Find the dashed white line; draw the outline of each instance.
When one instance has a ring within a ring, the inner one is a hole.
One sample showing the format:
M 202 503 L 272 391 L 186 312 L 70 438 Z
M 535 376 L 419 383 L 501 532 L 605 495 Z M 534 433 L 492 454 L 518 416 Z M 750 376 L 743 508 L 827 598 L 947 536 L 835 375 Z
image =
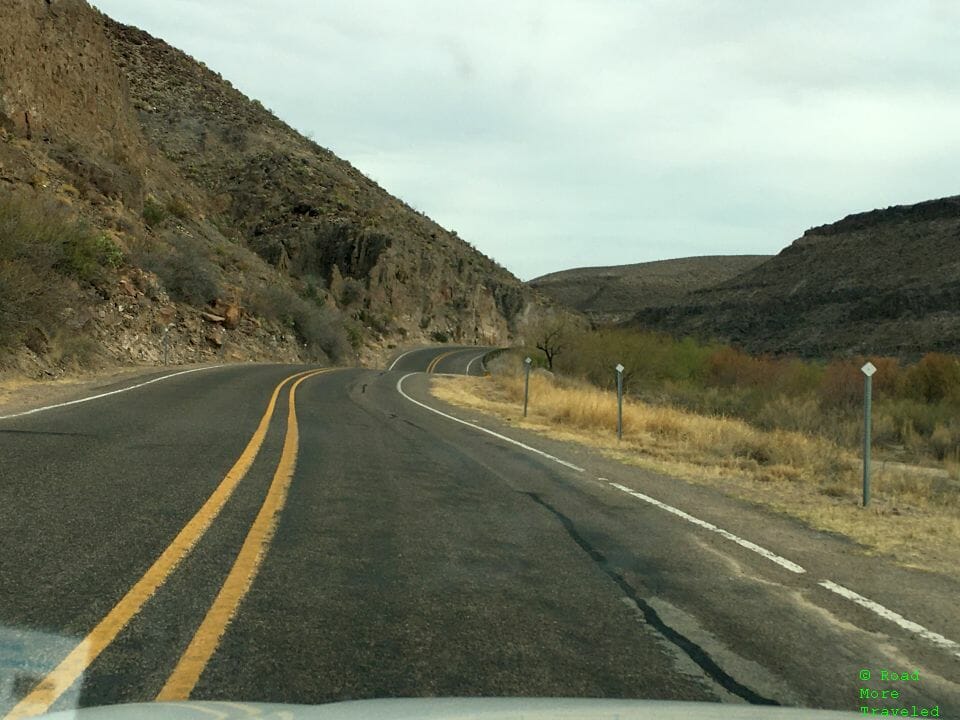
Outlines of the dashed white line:
M 740 545 L 797 574 L 801 574 L 806 572 L 804 568 L 762 547 L 731 533 L 708 522 L 699 519 L 685 512 L 651 497 L 633 490 L 617 483 L 607 481 L 611 486 L 684 519 L 694 524 L 716 533 Z M 607 478 L 598 478 L 603 481 Z
M 93 396 L 47 406 L 4 416 L 0 416 L 0 420 L 14 418 L 33 414 L 48 410 L 82 403 L 118 394 L 142 387 L 171 378 L 200 371 L 213 369 L 224 365 L 214 365 L 212 366 L 191 369 L 178 372 L 152 379 L 148 381 L 112 391 Z
M 829 580 L 824 580 L 817 583 L 822 587 L 850 600 L 884 618 L 893 622 L 902 628 L 954 653 L 958 657 L 960 657 L 960 644 L 905 618 L 901 615 L 847 588 Z
M 416 373 L 409 373 L 397 381 L 397 390 L 404 398 L 421 407 L 446 418 L 488 434 L 502 440 L 549 459 L 564 466 L 583 473 L 584 469 L 550 454 L 483 427 L 455 417 L 431 407 L 414 399 L 405 393 L 402 388 L 403 381 Z

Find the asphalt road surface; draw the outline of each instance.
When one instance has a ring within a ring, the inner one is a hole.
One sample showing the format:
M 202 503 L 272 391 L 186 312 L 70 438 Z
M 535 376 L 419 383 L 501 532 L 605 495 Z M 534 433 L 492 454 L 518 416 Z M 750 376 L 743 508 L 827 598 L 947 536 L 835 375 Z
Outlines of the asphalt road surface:
M 430 398 L 429 372 L 483 374 L 483 347 L 418 349 L 393 358 L 386 369 L 315 370 L 304 366 L 231 365 L 175 374 L 168 369 L 112 389 L 164 379 L 93 400 L 0 420 L 0 719 L 74 707 L 154 700 L 205 699 L 309 703 L 384 697 L 471 696 L 607 697 L 694 700 L 832 708 L 938 706 L 942 717 L 960 717 L 958 584 L 853 553 L 849 543 L 712 491 L 622 466 L 588 450 L 540 438 Z M 919 680 L 881 681 L 881 671 L 919 672 Z M 861 688 L 900 691 L 897 700 L 861 696 Z M 863 603 L 836 590 L 851 589 Z

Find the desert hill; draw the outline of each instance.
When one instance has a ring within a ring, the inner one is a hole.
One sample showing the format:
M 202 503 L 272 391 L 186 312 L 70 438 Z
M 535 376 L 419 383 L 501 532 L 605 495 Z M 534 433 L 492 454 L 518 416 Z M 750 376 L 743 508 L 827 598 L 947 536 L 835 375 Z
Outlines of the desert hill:
M 697 289 L 670 306 L 648 306 L 640 308 L 628 325 L 724 339 L 754 352 L 791 353 L 812 357 L 854 354 L 883 354 L 908 358 L 932 351 L 960 353 L 960 196 L 956 196 L 850 215 L 835 223 L 812 228 L 776 256 L 732 278 L 708 288 Z
M 203 64 L 142 31 L 115 22 L 80 0 L 0 0 L 0 227 L 7 229 L 0 244 L 0 367 L 56 375 L 67 364 L 158 361 L 163 327 L 170 327 L 172 361 L 214 358 L 349 361 L 374 358 L 389 346 L 420 341 L 507 342 L 526 307 L 547 303 L 496 262 L 379 187 L 347 162 L 299 134 Z
M 740 274 L 767 260 L 770 256 L 733 255 L 693 257 L 615 266 L 578 268 L 553 273 L 529 280 L 528 285 L 562 304 L 582 312 L 595 324 L 609 324 L 632 318 L 639 307 L 666 307 L 674 304 L 690 291 L 711 286 Z

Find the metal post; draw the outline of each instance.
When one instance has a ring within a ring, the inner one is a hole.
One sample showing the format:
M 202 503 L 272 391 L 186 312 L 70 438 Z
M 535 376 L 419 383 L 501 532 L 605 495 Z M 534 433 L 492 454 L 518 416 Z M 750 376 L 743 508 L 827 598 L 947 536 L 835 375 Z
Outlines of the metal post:
M 163 330 L 162 342 L 163 358 L 163 365 L 168 365 L 168 335 L 169 329 L 166 325 Z
M 524 410 L 523 414 L 525 418 L 527 414 L 529 388 L 529 379 L 532 361 L 530 357 L 526 357 L 524 361 L 525 367 L 525 383 L 524 406 Z
M 870 471 L 871 449 L 871 438 L 872 386 L 872 376 L 876 371 L 876 367 L 868 361 L 861 369 L 865 376 L 864 397 L 864 449 L 863 472 L 863 507 L 867 507 L 870 499 Z
M 624 366 L 618 363 L 615 369 L 617 373 L 617 392 L 618 406 L 617 429 L 617 433 L 618 441 L 622 439 L 622 405 L 623 383 L 622 384 Z

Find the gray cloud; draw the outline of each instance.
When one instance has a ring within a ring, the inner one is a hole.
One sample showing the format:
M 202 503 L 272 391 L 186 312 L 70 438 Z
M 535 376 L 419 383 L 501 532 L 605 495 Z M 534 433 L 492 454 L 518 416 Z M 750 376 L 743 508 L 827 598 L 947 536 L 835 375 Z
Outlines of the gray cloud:
M 735 3 L 685 0 L 455 3 L 431 1 L 300 4 L 280 13 L 274 3 L 173 0 L 164 4 L 100 0 L 98 7 L 121 21 L 138 25 L 201 59 L 292 124 L 347 159 L 401 198 L 450 227 L 524 278 L 571 266 L 622 263 L 698 254 L 776 252 L 809 227 L 861 210 L 955 194 L 960 122 L 960 6 L 950 0 L 919 2 L 752 1 Z

